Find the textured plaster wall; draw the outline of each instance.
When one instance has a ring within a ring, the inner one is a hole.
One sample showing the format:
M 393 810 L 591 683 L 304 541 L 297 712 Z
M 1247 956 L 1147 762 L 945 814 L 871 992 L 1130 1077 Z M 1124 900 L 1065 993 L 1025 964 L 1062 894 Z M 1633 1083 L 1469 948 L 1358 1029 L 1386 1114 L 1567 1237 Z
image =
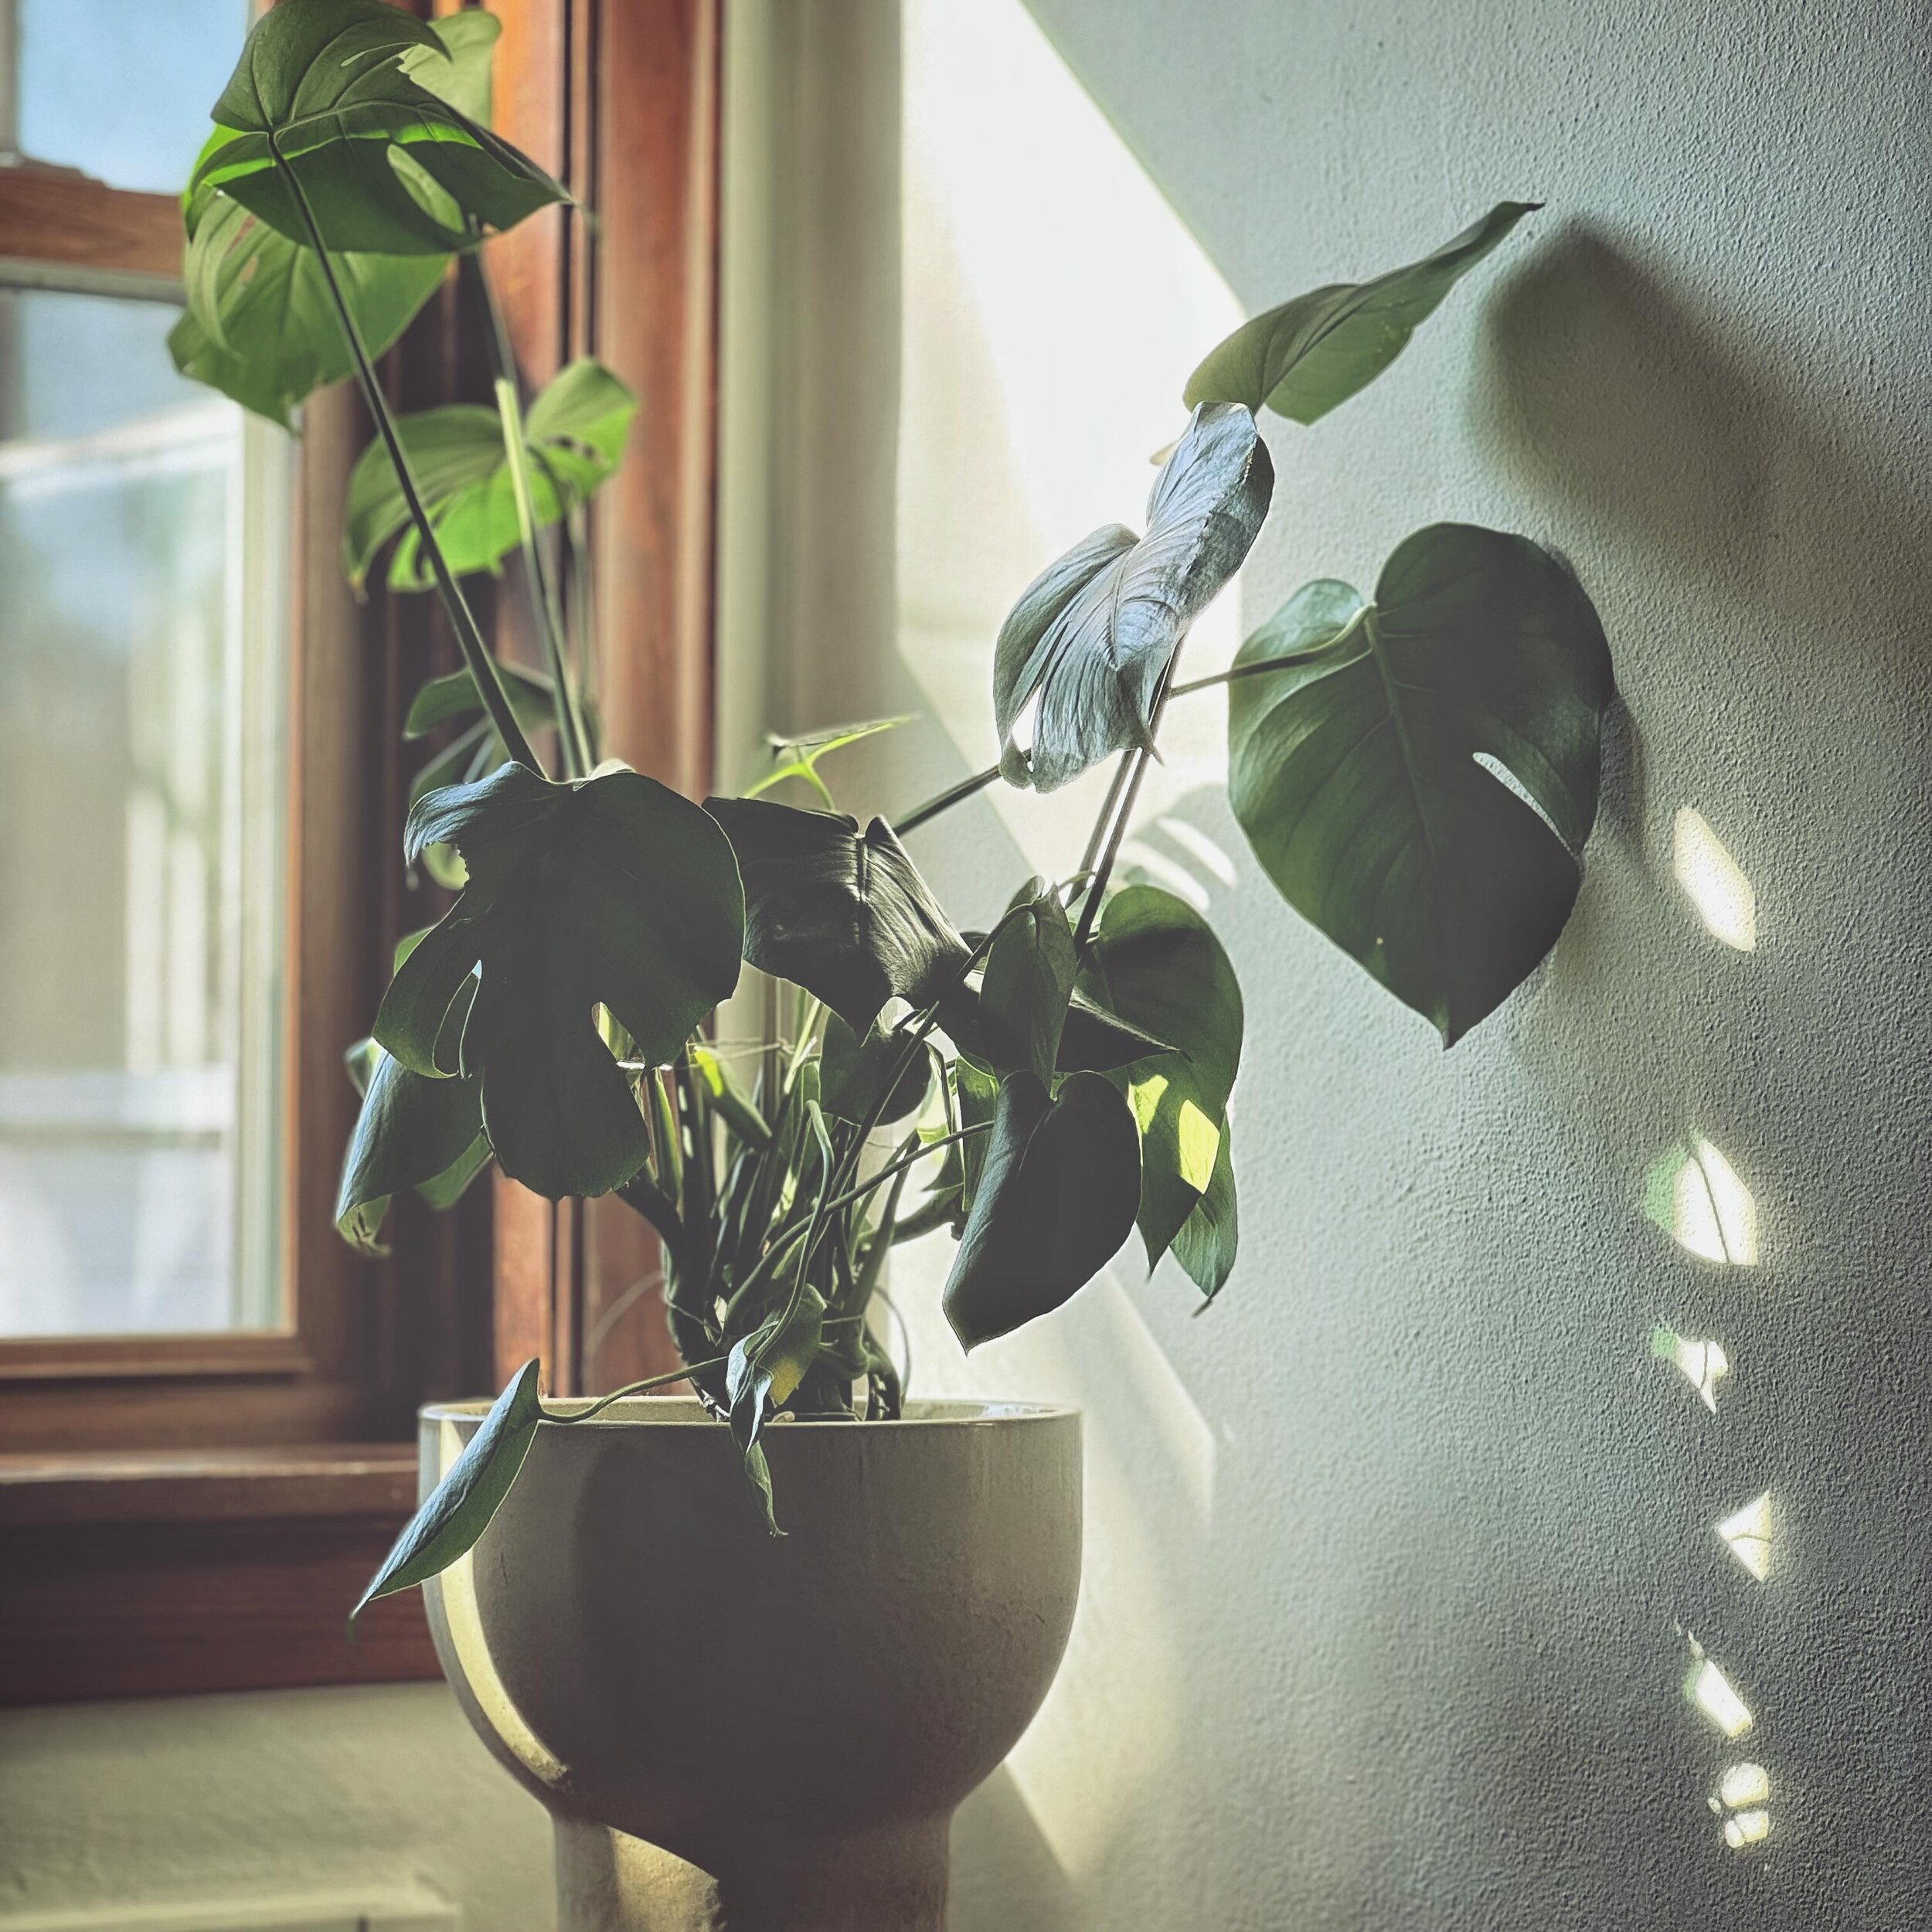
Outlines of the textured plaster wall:
M 293 1913 L 315 1901 L 344 1913 L 412 1899 L 432 1911 L 438 1900 L 458 1907 L 464 1932 L 534 1932 L 553 1923 L 549 1827 L 539 1808 L 489 1760 L 440 1684 L 124 1702 L 0 1713 L 0 1926 L 53 1919 L 138 1924 L 143 1910 L 249 1906 L 270 1900 Z
M 1089 1413 L 1089 1585 L 1067 1669 L 1032 1736 L 957 1828 L 959 1932 L 1224 1927 L 1461 1932 L 1623 1926 L 1898 1932 L 1932 1921 L 1928 1293 L 1932 643 L 1927 607 L 1930 22 L 1920 5 L 1645 5 L 1036 0 L 1038 19 L 1247 305 L 1420 253 L 1502 195 L 1550 204 L 1373 390 L 1310 433 L 1269 420 L 1279 506 L 1244 588 L 1250 622 L 1311 575 L 1367 582 L 1402 534 L 1440 515 L 1521 528 L 1568 554 L 1602 610 L 1624 695 L 1580 905 L 1551 962 L 1510 1005 L 1451 1054 L 1270 896 L 1210 788 L 1172 811 L 1234 859 L 1231 881 L 1203 874 L 1248 992 L 1249 1041 L 1236 1104 L 1244 1254 L 1224 1304 L 1195 1321 L 1185 1283 L 1123 1263 L 1055 1324 L 956 1362 L 927 1306 L 944 1257 L 915 1253 L 896 1284 L 920 1340 L 921 1385 L 1072 1397 Z M 897 382 L 895 203 L 875 184 L 873 252 L 811 206 L 810 141 L 779 118 L 780 205 L 805 286 L 774 324 L 841 322 L 830 362 L 863 409 L 778 400 L 777 552 L 813 566 L 766 585 L 773 648 L 793 655 L 772 712 L 793 725 L 914 703 L 878 570 L 877 392 Z M 1666 1233 L 1680 1142 L 1716 1148 L 1755 1206 L 1756 1264 L 1702 1260 Z M 1006 818 L 985 805 L 921 849 L 964 920 L 985 919 L 1024 868 Z M 1672 874 L 1681 808 L 1701 814 L 1752 886 L 1755 950 L 1713 938 Z M 828 120 L 855 153 L 893 147 L 892 9 L 852 6 L 875 35 Z M 903 802 L 968 768 L 944 740 L 910 733 L 863 803 Z M 1734 1850 L 1707 1801 L 1736 1764 L 1764 1770 L 1769 1836 Z M 1648 1340 L 1656 1324 L 1720 1342 L 1730 1365 L 1711 1409 Z M 1735 1741 L 1685 1699 L 1694 1638 L 1754 1718 Z M 1773 1538 L 1762 1581 L 1732 1557 L 1713 1526 L 1767 1492 Z M 987 141 L 1025 147 L 1040 131 L 989 113 Z

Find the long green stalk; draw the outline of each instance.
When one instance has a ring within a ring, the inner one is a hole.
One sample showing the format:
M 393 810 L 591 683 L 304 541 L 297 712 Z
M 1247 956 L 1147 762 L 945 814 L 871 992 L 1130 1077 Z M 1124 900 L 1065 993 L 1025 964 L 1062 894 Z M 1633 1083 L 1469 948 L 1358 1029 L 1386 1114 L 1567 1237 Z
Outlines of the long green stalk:
M 281 151 L 272 130 L 267 138 L 274 161 L 288 185 L 319 265 L 344 338 L 351 352 L 362 393 L 375 420 L 413 523 L 420 549 L 428 559 L 439 595 L 481 702 L 509 757 L 541 776 L 547 776 L 516 719 L 476 621 L 451 573 L 413 478 L 393 419 L 352 311 L 348 306 L 306 191 Z

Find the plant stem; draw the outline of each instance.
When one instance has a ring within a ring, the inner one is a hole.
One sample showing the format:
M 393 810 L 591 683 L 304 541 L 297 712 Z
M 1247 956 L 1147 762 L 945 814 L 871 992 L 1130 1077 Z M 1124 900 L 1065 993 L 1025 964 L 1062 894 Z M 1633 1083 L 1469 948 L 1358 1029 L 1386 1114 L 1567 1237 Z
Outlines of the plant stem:
M 729 1357 L 721 1356 L 650 1377 L 623 1386 L 597 1400 L 587 1409 L 570 1413 L 543 1413 L 542 1420 L 566 1427 L 588 1420 L 621 1399 L 687 1379 L 695 1374 L 726 1365 Z
M 972 1124 L 921 1146 L 910 1155 L 883 1168 L 859 1185 L 823 1203 L 814 1220 L 798 1223 L 781 1236 L 759 1260 L 728 1301 L 723 1318 L 726 1325 L 754 1287 L 759 1285 L 784 1256 L 803 1238 L 819 1218 L 828 1218 L 860 1199 L 904 1169 L 954 1142 L 991 1131 L 992 1122 Z
M 516 366 L 504 317 L 479 253 L 469 257 L 488 317 L 493 383 L 519 524 L 519 542 L 534 617 L 543 638 L 553 683 L 558 736 L 567 777 L 587 776 L 594 762 L 581 709 L 568 666 L 563 621 L 547 557 L 540 542 L 536 524 Z
M 955 805 L 974 796 L 992 784 L 999 777 L 1001 767 L 996 764 L 961 781 L 919 805 L 893 825 L 894 834 L 902 837 Z
M 477 624 L 450 570 L 413 476 L 395 424 L 352 312 L 346 302 L 305 189 L 281 151 L 276 134 L 270 130 L 267 137 L 274 160 L 287 182 L 320 267 L 345 339 L 351 352 L 363 397 L 376 422 L 413 523 L 420 546 L 429 561 L 440 597 L 478 695 L 509 757 L 541 777 L 546 775 L 515 716 Z

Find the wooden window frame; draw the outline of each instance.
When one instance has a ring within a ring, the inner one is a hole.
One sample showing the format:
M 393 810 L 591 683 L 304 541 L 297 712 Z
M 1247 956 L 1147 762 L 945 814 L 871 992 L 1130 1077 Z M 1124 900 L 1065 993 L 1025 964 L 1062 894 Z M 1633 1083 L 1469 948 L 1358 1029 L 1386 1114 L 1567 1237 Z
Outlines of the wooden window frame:
M 335 1175 L 356 1105 L 341 1059 L 373 1009 L 395 934 L 435 913 L 404 886 L 397 845 L 409 770 L 397 728 L 415 684 L 455 656 L 420 600 L 359 608 L 342 580 L 337 505 L 370 425 L 347 384 L 305 410 L 291 556 L 282 1243 L 290 1318 L 281 1328 L 234 1335 L 0 1341 L 0 1704 L 432 1676 L 437 1666 L 413 1595 L 377 1607 L 357 1645 L 344 1638 L 342 1614 L 410 1512 L 416 1484 L 413 1410 L 427 1396 L 478 1391 L 535 1353 L 553 1391 L 577 1388 L 584 1326 L 655 1260 L 655 1239 L 628 1211 L 553 1206 L 500 1178 L 446 1217 L 399 1202 L 393 1257 L 373 1267 L 351 1253 L 332 1226 Z M 575 213 L 550 209 L 488 246 L 488 259 L 524 374 L 539 385 L 575 354 L 596 352 L 644 399 L 626 467 L 595 505 L 593 635 L 608 750 L 696 794 L 709 777 L 719 0 L 492 0 L 502 22 L 495 122 L 600 214 L 594 254 Z M 131 294 L 179 290 L 180 218 L 175 198 L 113 189 L 69 170 L 25 165 L 0 170 L 0 258 L 113 277 Z M 458 338 L 454 277 L 388 361 L 385 378 L 398 405 L 412 409 L 475 391 L 473 336 Z M 642 1301 L 614 1325 L 594 1372 L 600 1384 L 665 1364 L 662 1318 Z M 506 652 L 529 650 L 515 598 L 482 609 Z

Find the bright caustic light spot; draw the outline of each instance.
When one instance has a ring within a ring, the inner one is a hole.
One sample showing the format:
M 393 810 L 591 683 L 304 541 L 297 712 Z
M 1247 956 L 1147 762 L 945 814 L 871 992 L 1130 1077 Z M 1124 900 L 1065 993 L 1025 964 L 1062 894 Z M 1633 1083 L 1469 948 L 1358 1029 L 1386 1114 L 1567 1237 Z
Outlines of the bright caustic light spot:
M 1766 1492 L 1716 1525 L 1715 1532 L 1744 1568 L 1760 1582 L 1767 1577 L 1770 1569 L 1772 1528 L 1770 1497 Z
M 1647 1186 L 1646 1209 L 1649 1217 L 1689 1253 L 1719 1266 L 1755 1266 L 1759 1260 L 1759 1216 L 1755 1198 L 1722 1152 L 1701 1134 L 1672 1146 L 1651 1168 Z
M 1691 1641 L 1692 1662 L 1684 1682 L 1685 1696 L 1729 1739 L 1736 1739 L 1750 1730 L 1754 1722 L 1753 1715 L 1721 1668 L 1705 1654 L 1694 1638 Z
M 1708 1410 L 1716 1411 L 1716 1383 L 1730 1370 L 1728 1359 L 1721 1345 L 1714 1341 L 1681 1335 L 1667 1326 L 1660 1325 L 1651 1331 L 1651 1352 L 1656 1359 L 1672 1362 L 1695 1388 Z
M 1723 943 L 1743 952 L 1756 950 L 1756 899 L 1750 880 L 1731 857 L 1706 820 L 1696 811 L 1685 806 L 1676 813 L 1673 830 L 1673 871 L 1707 930 Z
M 1751 1761 L 1733 1765 L 1723 1774 L 1717 1791 L 1708 1800 L 1710 1811 L 1721 1819 L 1724 1842 L 1734 1850 L 1741 1850 L 1762 1842 L 1770 1834 L 1771 1820 L 1767 1805 L 1770 1790 L 1769 1776 L 1764 1766 Z

